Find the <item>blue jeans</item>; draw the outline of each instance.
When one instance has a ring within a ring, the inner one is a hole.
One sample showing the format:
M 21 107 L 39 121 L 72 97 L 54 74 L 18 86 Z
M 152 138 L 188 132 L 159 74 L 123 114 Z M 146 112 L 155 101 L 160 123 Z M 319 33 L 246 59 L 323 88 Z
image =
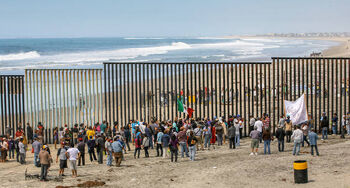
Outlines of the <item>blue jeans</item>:
M 270 149 L 270 144 L 271 140 L 264 140 L 264 154 L 266 154 L 266 149 L 268 149 L 268 154 L 271 154 Z
M 37 166 L 38 166 L 39 158 L 38 159 L 39 155 L 38 153 L 34 153 L 34 165 Z
M 187 147 L 186 142 L 179 142 L 181 150 L 181 156 L 183 159 L 184 156 L 184 152 L 188 158 L 189 157 Z
M 9 149 L 9 159 L 12 159 L 10 158 L 14 159 L 14 155 L 15 149 Z
M 322 128 L 322 139 L 328 139 L 328 129 L 329 128 L 326 127 Z
M 240 146 L 240 135 L 239 134 L 237 135 L 236 133 L 235 140 L 235 144 L 236 146 Z
M 337 127 L 336 126 L 332 126 L 332 134 L 337 134 Z
M 196 149 L 195 145 L 193 146 L 189 146 L 189 156 L 191 161 L 194 161 L 195 159 Z
M 205 142 L 203 143 L 205 143 L 204 146 L 206 149 L 208 145 L 208 148 L 210 148 L 210 141 L 211 135 L 207 134 L 204 136 L 204 138 Z
M 107 163 L 106 161 L 107 166 L 111 166 L 113 161 L 113 158 L 112 153 L 110 150 L 107 155 Z
M 284 150 L 284 139 L 282 140 L 278 140 L 278 146 L 279 152 L 283 152 Z
M 293 154 L 294 155 L 299 155 L 301 142 L 299 141 L 294 141 Z

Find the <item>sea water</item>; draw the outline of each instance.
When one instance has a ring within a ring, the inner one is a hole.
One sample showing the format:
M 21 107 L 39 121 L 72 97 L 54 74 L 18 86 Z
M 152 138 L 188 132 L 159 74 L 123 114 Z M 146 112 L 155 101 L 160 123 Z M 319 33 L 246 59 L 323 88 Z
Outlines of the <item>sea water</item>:
M 184 37 L 160 38 L 59 38 L 37 39 L 0 39 L 0 74 L 24 74 L 24 69 L 43 68 L 103 68 L 102 62 L 211 62 L 216 61 L 220 62 L 243 61 L 269 61 L 272 56 L 307 56 L 313 52 L 319 52 L 332 46 L 337 45 L 338 42 L 317 40 L 289 39 L 275 39 L 253 38 L 248 39 L 234 38 L 210 38 L 212 37 L 188 38 Z

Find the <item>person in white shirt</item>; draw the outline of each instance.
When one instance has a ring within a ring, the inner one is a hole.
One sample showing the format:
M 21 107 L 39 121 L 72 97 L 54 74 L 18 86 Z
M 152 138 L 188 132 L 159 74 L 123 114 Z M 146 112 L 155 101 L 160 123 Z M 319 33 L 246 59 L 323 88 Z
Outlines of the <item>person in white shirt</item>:
M 262 142 L 262 131 L 263 123 L 260 118 L 257 118 L 257 122 L 256 120 L 254 127 L 257 127 L 257 131 L 259 132 L 259 139 L 261 144 Z
M 235 145 L 236 147 L 240 145 L 240 124 L 237 118 L 234 119 L 235 134 Z
M 76 148 L 74 148 L 74 144 L 72 144 L 71 148 L 68 149 L 66 153 L 67 158 L 69 158 L 70 163 L 70 167 L 72 171 L 72 177 L 77 177 L 77 170 L 76 161 L 78 157 L 79 159 L 80 155 L 80 151 Z
M 300 125 L 298 125 L 296 130 L 294 130 L 292 136 L 290 137 L 294 140 L 293 155 L 299 155 L 300 150 L 300 146 L 303 139 L 303 133 L 301 129 L 300 130 Z

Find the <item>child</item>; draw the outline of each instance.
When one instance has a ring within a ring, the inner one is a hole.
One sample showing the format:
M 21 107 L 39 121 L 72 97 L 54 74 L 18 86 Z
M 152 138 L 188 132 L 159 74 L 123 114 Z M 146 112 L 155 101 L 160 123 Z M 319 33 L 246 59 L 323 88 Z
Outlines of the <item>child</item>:
M 317 147 L 317 143 L 318 137 L 316 133 L 315 134 L 314 130 L 313 128 L 309 134 L 309 138 L 311 147 L 311 155 L 314 155 L 313 148 L 315 148 L 317 156 L 319 156 L 318 148 Z
M 59 176 L 64 176 L 64 168 L 67 168 L 67 159 L 66 155 L 67 149 L 64 142 L 61 143 L 61 148 L 58 149 L 56 160 L 56 163 L 58 163 L 58 158 L 60 159 L 59 168 L 60 166 L 59 172 Z
M 135 148 L 134 157 L 136 160 L 136 152 L 138 155 L 138 159 L 140 155 L 141 145 L 141 138 L 142 140 L 141 135 L 141 133 L 139 129 L 136 130 L 135 141 L 134 139 L 135 143 Z

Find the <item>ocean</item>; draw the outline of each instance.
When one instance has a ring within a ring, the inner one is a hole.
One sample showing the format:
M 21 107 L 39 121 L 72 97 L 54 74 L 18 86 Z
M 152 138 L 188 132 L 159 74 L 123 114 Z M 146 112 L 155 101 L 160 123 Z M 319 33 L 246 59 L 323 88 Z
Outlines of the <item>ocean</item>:
M 234 61 L 269 61 L 272 56 L 307 56 L 313 52 L 319 52 L 339 43 L 332 41 L 294 39 L 275 39 L 253 38 L 248 39 L 234 38 L 233 39 L 205 37 L 191 38 L 179 37 L 177 38 L 70 38 L 26 39 L 0 39 L 0 74 L 24 74 L 24 69 L 31 68 L 102 68 L 102 62 L 107 62 L 111 61 L 120 62 L 197 62 L 221 61 L 223 62 Z

